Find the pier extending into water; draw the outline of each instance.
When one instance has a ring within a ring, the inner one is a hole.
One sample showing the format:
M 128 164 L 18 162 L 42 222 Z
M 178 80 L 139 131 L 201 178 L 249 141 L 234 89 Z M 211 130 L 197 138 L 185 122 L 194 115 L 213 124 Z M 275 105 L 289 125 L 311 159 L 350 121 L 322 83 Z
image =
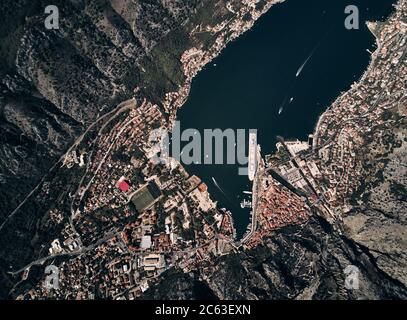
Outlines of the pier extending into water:
M 260 179 L 263 171 L 262 169 L 264 166 L 261 156 L 261 150 L 260 145 L 257 144 L 257 136 L 256 138 L 256 143 L 253 147 L 253 151 L 252 151 L 254 155 L 253 160 L 253 171 L 254 173 L 252 181 L 253 181 L 252 192 L 252 205 L 251 218 L 251 222 L 248 227 L 248 231 L 239 242 L 239 245 L 244 245 L 247 241 L 251 239 L 252 236 L 256 230 L 257 226 L 257 210 L 258 196 L 261 192 L 260 187 L 261 189 L 261 184 Z M 250 163 L 250 156 L 249 161 Z

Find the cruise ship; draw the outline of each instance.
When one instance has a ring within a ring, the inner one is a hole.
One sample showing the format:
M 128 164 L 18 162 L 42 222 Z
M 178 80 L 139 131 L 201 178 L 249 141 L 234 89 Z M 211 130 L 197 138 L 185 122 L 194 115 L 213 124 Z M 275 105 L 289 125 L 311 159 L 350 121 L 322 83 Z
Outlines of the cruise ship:
M 256 173 L 257 167 L 257 133 L 253 132 L 249 132 L 249 146 L 248 173 L 248 177 L 250 181 L 253 181 Z

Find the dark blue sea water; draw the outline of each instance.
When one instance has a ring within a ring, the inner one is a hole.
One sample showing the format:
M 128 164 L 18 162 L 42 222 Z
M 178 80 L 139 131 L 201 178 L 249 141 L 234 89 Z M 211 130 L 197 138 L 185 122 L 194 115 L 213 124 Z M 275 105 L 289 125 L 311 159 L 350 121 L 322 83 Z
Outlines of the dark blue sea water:
M 312 132 L 319 116 L 335 99 L 341 92 L 349 89 L 352 83 L 360 78 L 370 61 L 370 55 L 367 50 L 375 50 L 375 41 L 373 36 L 365 26 L 366 21 L 382 20 L 391 13 L 394 0 L 354 0 L 350 1 L 336 0 L 287 0 L 286 2 L 272 7 L 270 11 L 258 20 L 253 28 L 228 46 L 216 60 L 202 71 L 194 80 L 190 97 L 179 113 L 182 128 L 195 128 L 201 131 L 206 128 L 234 128 L 251 128 L 258 129 L 258 140 L 261 145 L 263 155 L 274 152 L 277 134 L 286 138 L 306 139 L 308 134 Z M 232 165 L 189 165 L 186 170 L 201 177 L 208 186 L 213 198 L 218 201 L 221 207 L 225 207 L 232 211 L 238 236 L 243 236 L 249 222 L 249 210 L 240 208 L 239 204 L 244 196 L 242 191 L 252 189 L 247 177 L 239 176 L 237 167 Z M 357 5 L 360 11 L 360 29 L 348 31 L 345 27 L 345 7 L 350 4 Z M 297 78 L 297 71 L 314 50 L 314 53 Z M 212 182 L 213 176 L 224 192 L 220 191 Z M 285 99 L 286 104 L 280 116 L 278 112 Z M 295 98 L 292 103 L 288 104 L 291 97 Z

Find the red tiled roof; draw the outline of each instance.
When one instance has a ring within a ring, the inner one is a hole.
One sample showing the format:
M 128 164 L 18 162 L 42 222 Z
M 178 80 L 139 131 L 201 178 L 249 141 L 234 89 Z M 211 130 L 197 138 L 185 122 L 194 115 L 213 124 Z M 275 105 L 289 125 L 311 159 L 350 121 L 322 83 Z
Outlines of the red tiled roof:
M 119 185 L 120 186 L 118 186 L 121 191 L 124 192 L 128 191 L 130 187 L 128 183 L 126 181 L 122 181 Z

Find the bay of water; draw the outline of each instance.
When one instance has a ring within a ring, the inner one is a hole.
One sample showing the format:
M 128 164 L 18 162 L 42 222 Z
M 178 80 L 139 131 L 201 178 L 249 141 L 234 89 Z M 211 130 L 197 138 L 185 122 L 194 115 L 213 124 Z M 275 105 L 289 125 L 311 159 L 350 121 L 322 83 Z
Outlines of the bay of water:
M 353 82 L 358 80 L 369 64 L 370 56 L 366 49 L 373 51 L 376 47 L 374 38 L 365 25 L 366 21 L 382 20 L 392 12 L 394 0 L 356 0 L 352 1 L 334 0 L 287 0 L 286 2 L 276 5 L 256 22 L 253 28 L 235 41 L 229 44 L 223 52 L 194 79 L 189 99 L 179 112 L 178 116 L 182 128 L 196 128 L 202 133 L 204 129 L 250 128 L 258 130 L 258 141 L 261 146 L 263 155 L 272 153 L 275 149 L 276 135 L 288 138 L 306 139 L 313 130 L 319 115 L 344 91 L 348 90 Z M 191 165 L 186 167 L 190 173 L 199 176 L 207 185 L 212 196 L 219 204 L 232 212 L 238 237 L 243 235 L 249 222 L 249 209 L 240 209 L 240 201 L 246 197 L 241 191 L 252 189 L 247 176 L 239 176 L 237 165 Z M 344 25 L 346 16 L 345 7 L 352 4 L 358 6 L 360 13 L 360 30 L 347 30 Z M 297 78 L 296 72 L 314 50 L 314 53 Z M 278 111 L 285 99 L 286 103 L 280 116 Z M 212 176 L 218 183 L 218 187 L 213 183 Z M 294 102 L 288 103 L 292 96 Z

